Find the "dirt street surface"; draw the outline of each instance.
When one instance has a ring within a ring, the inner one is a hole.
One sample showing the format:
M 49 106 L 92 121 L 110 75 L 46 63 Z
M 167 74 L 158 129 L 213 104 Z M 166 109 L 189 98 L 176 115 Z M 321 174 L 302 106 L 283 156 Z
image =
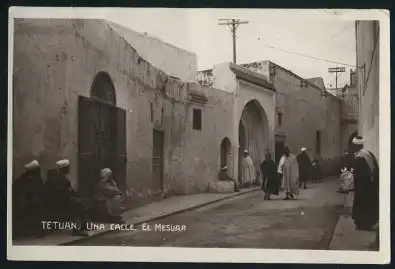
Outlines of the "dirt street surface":
M 143 226 L 138 226 L 136 231 L 113 232 L 75 244 L 87 246 L 91 245 L 100 246 L 139 246 L 198 247 L 253 248 L 298 249 L 310 249 L 323 250 L 328 249 L 337 220 L 342 208 L 344 197 L 336 192 L 338 185 L 338 180 L 334 179 L 317 184 L 310 184 L 308 190 L 302 190 L 298 200 L 292 201 L 283 200 L 283 193 L 279 196 L 273 196 L 273 200 L 267 202 L 263 198 L 264 194 L 260 192 L 235 198 L 213 205 L 150 222 Z M 173 228 L 173 231 L 165 231 Z

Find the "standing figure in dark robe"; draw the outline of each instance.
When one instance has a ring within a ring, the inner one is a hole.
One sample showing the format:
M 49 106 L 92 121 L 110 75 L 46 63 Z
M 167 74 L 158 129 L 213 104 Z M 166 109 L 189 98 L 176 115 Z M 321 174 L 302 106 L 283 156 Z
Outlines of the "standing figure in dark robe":
M 44 183 L 41 174 L 40 166 L 38 161 L 35 160 L 24 166 L 25 172 L 13 182 L 13 192 L 12 196 L 13 200 L 13 211 L 12 215 L 13 219 L 13 237 L 38 236 L 42 235 L 41 223 L 43 215 L 42 207 L 43 203 L 43 191 Z
M 343 159 L 342 157 L 341 171 L 351 171 L 351 169 L 353 166 L 353 155 L 346 151 L 344 154 Z
M 307 150 L 304 146 L 302 149 L 301 147 L 301 152 L 297 157 L 297 159 L 299 167 L 299 177 L 300 187 L 302 187 L 305 189 L 307 189 L 307 181 L 310 180 L 311 174 L 312 164 L 310 159 L 308 155 L 307 154 Z
M 71 221 L 79 224 L 79 228 L 73 230 L 73 235 L 78 236 L 87 236 L 86 228 L 86 215 L 87 211 L 86 206 L 81 198 L 72 186 L 69 174 L 70 174 L 70 165 L 69 160 L 61 160 L 56 163 L 57 169 L 47 180 L 45 187 L 45 195 L 49 208 L 49 216 L 51 221 Z
M 104 221 L 119 223 L 124 223 L 123 218 L 122 220 L 123 204 L 124 199 L 122 193 L 119 189 L 115 181 L 112 177 L 112 172 L 110 168 L 106 168 L 101 171 L 100 175 L 100 179 L 96 189 L 95 198 L 101 213 L 102 219 Z
M 229 176 L 227 172 L 227 166 L 223 166 L 220 171 L 218 175 L 218 179 L 222 181 L 228 181 L 233 182 L 234 186 L 234 191 L 236 192 L 240 192 L 239 187 L 236 180 Z
M 364 148 L 364 142 L 362 136 L 358 136 L 353 139 L 353 143 L 356 149 L 354 163 L 354 196 L 352 212 L 352 217 L 357 229 L 366 230 L 371 230 L 375 224 L 379 221 L 379 166 L 376 157 L 369 151 Z
M 271 200 L 271 194 L 274 195 L 279 195 L 279 191 L 280 183 L 279 177 L 277 173 L 277 169 L 276 165 L 272 159 L 270 153 L 266 153 L 265 159 L 261 164 L 260 169 L 261 167 L 262 181 L 262 189 L 265 193 L 265 195 L 264 199 L 267 200 Z
M 323 173 L 322 168 L 318 159 L 315 158 L 312 163 L 312 181 L 316 183 L 318 183 L 322 182 L 323 178 Z

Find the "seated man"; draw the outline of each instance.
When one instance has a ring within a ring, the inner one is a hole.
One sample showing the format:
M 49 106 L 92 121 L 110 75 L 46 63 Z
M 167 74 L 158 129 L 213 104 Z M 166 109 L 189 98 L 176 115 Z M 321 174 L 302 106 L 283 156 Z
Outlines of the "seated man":
M 45 185 L 45 195 L 49 208 L 49 212 L 54 221 L 77 221 L 80 225 L 79 229 L 73 231 L 73 235 L 80 236 L 84 236 L 88 235 L 86 231 L 86 206 L 78 194 L 73 188 L 69 177 L 70 169 L 70 165 L 68 160 L 61 160 L 56 163 L 57 169 L 47 181 Z
M 223 166 L 225 167 L 222 167 L 219 173 L 218 178 L 219 180 L 226 181 L 232 181 L 234 184 L 234 190 L 235 192 L 239 192 L 241 190 L 239 190 L 237 182 L 231 177 L 227 174 L 227 166 Z
M 118 188 L 116 183 L 112 177 L 112 172 L 109 168 L 105 168 L 101 170 L 99 183 L 96 188 L 95 199 L 97 203 L 98 211 L 101 220 L 120 223 L 124 223 L 121 215 L 123 210 L 122 204 L 124 199 L 122 193 Z
M 42 217 L 42 209 L 43 203 L 42 196 L 44 184 L 41 175 L 40 163 L 35 160 L 24 166 L 25 172 L 13 182 L 13 225 L 13 236 L 36 236 L 42 235 L 41 223 Z

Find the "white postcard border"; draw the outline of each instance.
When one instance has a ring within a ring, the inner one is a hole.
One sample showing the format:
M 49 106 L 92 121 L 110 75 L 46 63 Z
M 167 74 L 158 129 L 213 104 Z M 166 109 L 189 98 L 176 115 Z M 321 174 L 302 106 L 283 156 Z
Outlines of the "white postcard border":
M 101 18 L 109 9 L 113 12 L 121 9 L 113 8 L 65 8 L 43 7 L 10 7 L 9 12 L 9 47 L 8 64 L 9 68 L 8 87 L 8 119 L 7 156 L 8 160 L 7 189 L 7 259 L 12 260 L 57 261 L 110 261 L 121 262 L 125 261 L 150 262 L 222 262 L 245 263 L 343 263 L 383 264 L 390 262 L 390 157 L 391 142 L 390 137 L 390 51 L 389 10 L 335 10 L 331 9 L 323 10 L 279 10 L 271 9 L 261 10 L 264 16 L 278 20 L 284 19 L 289 20 L 290 16 L 308 17 L 313 20 L 380 20 L 380 104 L 379 121 L 380 141 L 379 146 L 380 164 L 380 252 L 354 251 L 282 250 L 264 249 L 195 248 L 151 247 L 58 246 L 18 246 L 12 245 L 11 226 L 11 207 L 12 157 L 12 87 L 14 18 Z M 253 10 L 243 9 L 241 13 L 247 14 Z M 200 9 L 193 12 L 203 12 L 207 9 Z M 181 9 L 171 9 L 179 12 Z

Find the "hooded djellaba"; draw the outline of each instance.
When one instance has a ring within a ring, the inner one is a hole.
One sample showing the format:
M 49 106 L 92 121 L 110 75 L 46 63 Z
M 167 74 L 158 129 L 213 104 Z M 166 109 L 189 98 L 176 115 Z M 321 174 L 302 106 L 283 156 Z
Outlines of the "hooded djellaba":
M 354 178 L 354 196 L 352 212 L 352 217 L 357 229 L 364 230 L 370 230 L 379 222 L 379 168 L 377 160 L 373 153 L 364 148 L 364 141 L 361 136 L 357 136 L 352 141 L 355 146 L 356 152 L 354 153 L 355 157 L 353 164 L 354 172 L 353 170 Z
M 252 159 L 247 150 L 244 150 L 244 157 L 242 163 L 242 184 L 247 187 L 251 186 L 255 181 L 256 175 L 256 173 L 254 163 Z
M 279 189 L 280 185 L 279 183 L 280 181 L 277 173 L 277 169 L 276 165 L 272 159 L 270 153 L 266 153 L 265 159 L 261 164 L 262 184 L 261 188 L 265 193 L 265 200 L 271 200 L 271 195 L 279 195 Z
M 311 176 L 312 164 L 310 158 L 307 153 L 307 149 L 303 146 L 300 153 L 297 157 L 298 164 L 299 166 L 299 178 L 300 186 L 304 188 L 305 189 L 307 189 L 307 182 L 310 180 Z
M 112 176 L 112 171 L 108 168 L 104 168 L 100 174 L 100 179 L 97 186 L 96 191 L 95 198 L 99 206 L 102 218 L 107 221 L 120 223 L 124 222 L 121 215 L 123 211 L 123 202 L 124 200 L 123 195 Z
M 281 188 L 286 194 L 285 200 L 294 200 L 299 193 L 299 169 L 298 165 L 297 158 L 293 153 L 291 153 L 288 147 L 284 147 L 284 155 L 283 162 L 280 162 L 282 173 L 282 181 Z

